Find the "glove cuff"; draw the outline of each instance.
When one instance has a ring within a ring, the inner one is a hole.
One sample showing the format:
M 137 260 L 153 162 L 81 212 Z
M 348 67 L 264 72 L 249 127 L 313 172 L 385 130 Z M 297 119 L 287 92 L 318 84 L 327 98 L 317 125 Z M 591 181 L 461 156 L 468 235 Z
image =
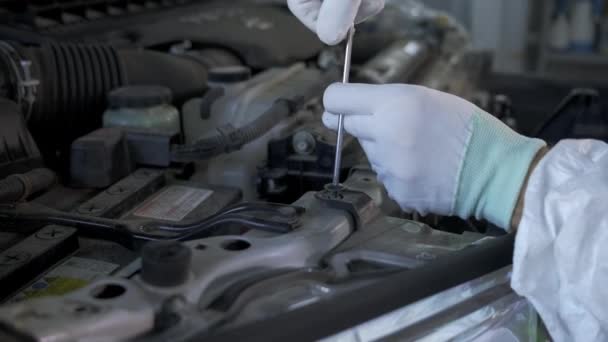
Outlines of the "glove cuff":
M 544 141 L 523 136 L 515 132 L 500 121 L 489 114 L 480 111 L 475 113 L 472 118 L 472 132 L 459 173 L 459 178 L 453 212 L 460 217 L 466 219 L 474 216 L 478 219 L 484 219 L 498 226 L 508 230 L 521 188 L 526 178 L 530 165 L 539 150 L 546 145 Z

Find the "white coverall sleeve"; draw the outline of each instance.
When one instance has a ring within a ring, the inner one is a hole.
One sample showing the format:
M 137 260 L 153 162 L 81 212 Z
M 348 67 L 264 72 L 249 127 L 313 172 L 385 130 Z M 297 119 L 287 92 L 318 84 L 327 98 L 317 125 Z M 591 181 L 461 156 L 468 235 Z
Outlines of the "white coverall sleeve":
M 570 140 L 561 142 L 551 150 L 532 173 L 526 190 L 523 217 L 518 230 L 515 246 L 513 267 L 512 286 L 516 292 L 530 300 L 542 318 L 555 341 L 608 341 L 608 144 L 592 140 Z

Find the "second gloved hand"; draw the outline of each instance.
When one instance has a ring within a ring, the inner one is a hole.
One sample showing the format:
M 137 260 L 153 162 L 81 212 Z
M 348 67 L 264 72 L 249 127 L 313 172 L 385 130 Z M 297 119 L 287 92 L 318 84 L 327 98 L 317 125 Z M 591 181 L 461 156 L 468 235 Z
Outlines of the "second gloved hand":
M 350 28 L 353 24 L 361 22 L 379 13 L 384 8 L 384 0 L 288 0 L 287 2 L 290 9 L 298 19 L 310 29 L 317 34 L 322 41 L 329 45 L 333 45 L 337 44 L 345 38 Z
M 456 215 L 466 219 L 473 216 L 487 220 L 505 229 L 509 228 L 512 214 L 532 161 L 539 150 L 545 145 L 543 141 L 527 138 L 516 133 L 501 122 L 472 104 L 458 97 L 420 86 L 393 85 L 335 84 L 327 89 L 324 97 L 325 113 L 323 119 L 325 125 L 335 130 L 338 122 L 337 114 L 345 114 L 345 128 L 347 132 L 358 138 L 380 180 L 386 187 L 390 195 L 404 210 L 445 215 Z

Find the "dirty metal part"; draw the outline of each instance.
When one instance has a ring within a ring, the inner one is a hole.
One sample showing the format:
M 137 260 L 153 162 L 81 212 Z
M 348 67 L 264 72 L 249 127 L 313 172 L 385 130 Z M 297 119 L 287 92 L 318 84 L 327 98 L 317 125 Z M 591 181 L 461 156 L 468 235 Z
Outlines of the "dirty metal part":
M 186 281 L 172 284 L 150 284 L 145 275 L 134 275 L 129 282 L 146 294 L 130 304 L 143 308 L 154 308 L 157 313 L 154 327 L 145 328 L 135 315 L 132 323 L 128 317 L 118 322 L 110 315 L 94 314 L 86 324 L 94 324 L 93 328 L 104 326 L 107 331 L 95 330 L 96 336 L 113 335 L 127 325 L 146 333 L 138 336 L 138 340 L 161 341 L 169 339 L 186 340 L 239 325 L 301 310 L 313 304 L 317 305 L 353 290 L 370 285 L 380 277 L 406 269 L 412 272 L 434 263 L 443 255 L 463 253 L 481 236 L 460 236 L 444 232 L 437 232 L 422 224 L 382 215 L 374 200 L 366 194 L 344 189 L 342 201 L 350 201 L 362 225 L 355 230 L 354 220 L 347 210 L 332 207 L 313 193 L 308 193 L 292 205 L 266 208 L 266 213 L 276 215 L 279 210 L 284 217 L 299 217 L 298 228 L 288 233 L 279 235 L 270 233 L 258 234 L 252 231 L 243 235 L 213 237 L 184 242 L 193 256 Z M 0 322 L 26 332 L 44 324 L 42 318 L 22 326 L 16 316 L 5 316 L 0 309 Z M 349 262 L 378 262 L 380 266 L 355 270 L 349 269 Z M 46 302 L 32 301 L 23 305 L 27 308 L 44 307 Z M 377 192 L 372 186 L 382 187 L 378 182 L 369 181 L 368 189 L 373 197 Z M 122 303 L 116 302 L 107 311 L 125 310 Z M 65 330 L 81 332 L 79 328 L 63 321 Z M 46 318 L 55 325 L 60 319 L 54 314 Z M 37 338 L 41 341 L 59 330 L 55 330 Z M 92 289 L 101 282 L 112 281 L 107 279 L 96 282 L 87 288 Z M 360 181 L 358 177 L 345 183 L 355 185 Z M 73 294 L 55 300 L 61 301 L 72 298 Z
M 316 193 L 315 196 L 324 205 L 330 208 L 334 208 L 339 210 L 343 210 L 349 213 L 353 220 L 355 225 L 355 229 L 361 228 L 372 216 L 368 215 L 368 211 L 377 213 L 377 209 L 373 204 L 372 200 L 366 193 L 350 190 L 341 185 L 335 186 L 331 184 L 326 186 L 324 190 Z
M 2 284 L 0 292 L 0 299 L 5 299 L 15 291 L 24 286 L 30 281 L 34 279 L 50 267 L 75 251 L 78 247 L 77 230 L 73 228 L 60 226 L 46 226 L 0 254 L 0 283 Z
M 334 186 L 338 186 L 340 182 L 340 175 L 342 160 L 342 150 L 344 139 L 344 118 L 345 120 L 344 114 L 339 114 L 339 118 L 337 134 L 337 138 L 335 158 L 334 166 L 333 179 L 332 183 Z M 349 78 L 350 74 L 352 53 L 353 45 L 353 40 L 355 32 L 354 26 L 352 26 L 349 31 L 347 41 L 345 53 L 345 58 L 342 83 L 349 83 Z
M 192 271 L 193 277 L 186 287 L 178 290 L 190 301 L 198 302 L 200 306 L 204 307 L 217 297 L 230 283 L 230 277 L 246 270 L 261 269 L 293 269 L 318 266 L 323 256 L 342 242 L 351 234 L 354 228 L 348 215 L 343 211 L 322 206 L 311 192 L 298 201 L 293 205 L 306 208 L 306 212 L 302 215 L 300 227 L 290 233 L 272 237 L 259 238 L 250 235 L 240 236 L 228 236 L 214 237 L 185 243 L 193 249 Z
M 351 221 L 345 212 L 321 206 L 312 193 L 309 193 L 293 205 L 307 209 L 302 215 L 302 226 L 291 233 L 265 238 L 255 238 L 251 236 L 221 236 L 187 242 L 186 245 L 192 250 L 192 265 L 189 278 L 186 283 L 173 287 L 161 287 L 149 285 L 136 276 L 134 281 L 114 278 L 97 281 L 86 288 L 64 297 L 28 301 L 20 305 L 6 307 L 0 309 L 0 321 L 20 331 L 28 332 L 35 331 L 37 340 L 47 340 L 52 337 L 57 341 L 111 334 L 115 339 L 122 338 L 153 329 L 148 314 L 154 308 L 158 308 L 165 300 L 181 295 L 190 306 L 206 307 L 232 284 L 234 279 L 247 270 L 262 269 L 284 270 L 317 267 L 325 254 L 336 247 L 350 235 L 353 230 Z M 103 308 L 95 306 L 95 310 L 87 310 L 87 317 L 77 318 L 73 312 L 66 318 L 64 313 L 58 311 L 60 307 L 68 307 L 71 302 L 99 305 L 97 300 L 90 302 L 89 290 L 113 282 L 130 286 L 144 291 L 133 291 L 137 296 L 127 302 L 110 300 Z M 23 312 L 35 312 L 30 319 L 24 321 L 20 315 Z M 66 338 L 59 338 L 57 334 L 68 331 Z M 128 316 L 120 315 L 129 312 L 130 307 L 136 313 Z M 121 333 L 126 327 L 130 327 L 125 334 Z M 203 326 L 209 322 L 200 321 L 199 324 Z M 44 310 L 39 315 L 37 310 Z
M 27 335 L 37 341 L 82 341 L 103 336 L 103 340 L 112 341 L 122 341 L 139 335 L 152 329 L 154 325 L 155 308 L 145 293 L 136 283 L 120 278 L 111 278 L 99 280 L 88 286 L 62 297 L 48 297 L 7 305 L 0 308 L 0 320 L 11 329 Z
M 384 214 L 396 216 L 403 214 L 399 206 L 394 200 L 390 199 L 385 187 L 379 184 L 376 173 L 368 165 L 357 165 L 351 168 L 348 178 L 344 183 L 344 187 L 354 191 L 362 192 L 371 197 L 377 207 L 381 208 Z
M 457 252 L 432 262 L 424 267 L 402 271 L 351 291 L 341 293 L 314 305 L 305 306 L 269 319 L 247 323 L 237 328 L 206 337 L 205 341 L 223 341 L 247 339 L 249 341 L 288 340 L 319 340 L 373 320 L 397 310 L 401 309 L 427 298 L 468 282 L 474 281 L 490 273 L 509 266 L 512 260 L 514 235 L 507 235 Z
M 291 311 L 297 308 L 309 305 L 328 298 L 345 289 L 361 286 L 361 282 L 345 283 L 339 283 L 335 281 L 335 277 L 332 273 L 318 270 L 305 269 L 293 272 L 284 273 L 280 275 L 259 281 L 253 285 L 246 288 L 236 297 L 226 313 L 226 318 L 230 318 L 230 324 L 226 328 L 248 322 L 272 317 L 282 313 Z M 366 279 L 363 282 L 371 281 Z
M 355 250 L 332 255 L 327 261 L 327 262 L 336 273 L 337 277 L 345 278 L 351 274 L 350 267 L 356 262 L 363 262 L 378 266 L 405 269 L 409 269 L 421 266 L 425 263 L 421 260 L 418 260 L 388 253 L 364 250 Z

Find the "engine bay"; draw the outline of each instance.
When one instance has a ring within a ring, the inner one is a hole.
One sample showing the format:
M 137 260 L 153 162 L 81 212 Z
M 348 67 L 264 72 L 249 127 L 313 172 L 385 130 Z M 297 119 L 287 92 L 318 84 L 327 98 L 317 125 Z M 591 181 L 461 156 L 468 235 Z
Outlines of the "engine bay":
M 538 321 L 532 307 L 508 288 L 513 236 L 501 234 L 488 223 L 403 213 L 375 176 L 357 140 L 346 136 L 341 174 L 344 189 L 337 195 L 325 186 L 332 180 L 337 135 L 322 124 L 324 88 L 340 79 L 343 48 L 325 46 L 290 14 L 283 1 L 86 1 L 3 1 L 0 49 L 0 204 L 0 339 L 4 341 L 59 341 L 316 340 L 370 340 L 389 337 L 400 340 L 472 339 L 483 335 L 488 326 L 500 326 L 521 337 Z M 511 119 L 500 98 L 480 102 L 481 83 L 490 62 L 487 55 L 470 52 L 467 32 L 448 15 L 418 6 L 392 4 L 377 18 L 358 27 L 351 81 L 376 84 L 413 83 L 448 92 L 475 102 L 508 123 Z

